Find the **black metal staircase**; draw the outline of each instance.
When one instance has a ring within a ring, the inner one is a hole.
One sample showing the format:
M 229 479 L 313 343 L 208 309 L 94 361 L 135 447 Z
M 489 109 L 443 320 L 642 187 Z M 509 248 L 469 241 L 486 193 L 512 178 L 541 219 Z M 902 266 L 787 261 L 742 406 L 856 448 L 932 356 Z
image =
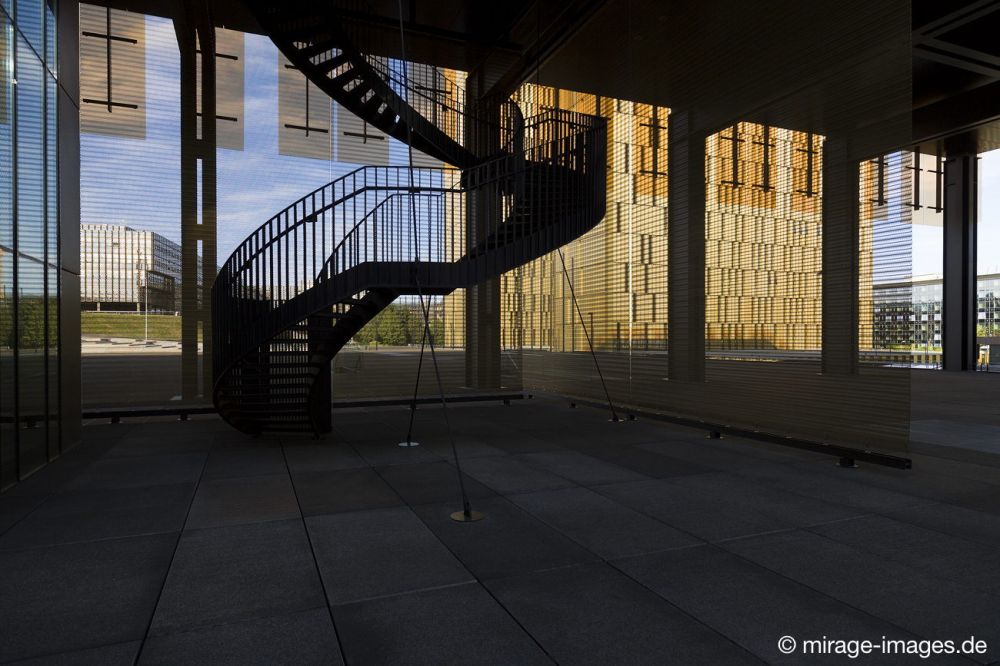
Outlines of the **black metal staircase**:
M 331 359 L 364 325 L 402 294 L 443 294 L 490 279 L 544 255 L 587 232 L 599 222 L 605 212 L 606 128 L 603 118 L 553 110 L 525 121 L 513 101 L 483 106 L 484 112 L 465 108 L 465 93 L 452 81 L 447 95 L 423 94 L 429 86 L 401 71 L 403 64 L 359 53 L 353 46 L 348 22 L 288 9 L 256 7 L 257 18 L 287 58 L 323 91 L 371 125 L 456 168 L 363 167 L 309 194 L 265 222 L 237 248 L 223 266 L 213 288 L 214 402 L 223 419 L 244 432 L 285 431 L 327 432 L 330 428 Z

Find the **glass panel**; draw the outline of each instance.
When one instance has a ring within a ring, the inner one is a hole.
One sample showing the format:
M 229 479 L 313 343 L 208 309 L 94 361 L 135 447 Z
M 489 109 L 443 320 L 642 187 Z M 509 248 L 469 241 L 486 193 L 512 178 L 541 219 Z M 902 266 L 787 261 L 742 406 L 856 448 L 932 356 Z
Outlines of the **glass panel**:
M 868 365 L 932 369 L 941 367 L 942 324 L 941 320 L 943 253 L 943 167 L 936 156 L 906 151 L 879 157 L 862 165 L 860 207 L 860 261 L 862 266 L 860 292 L 860 361 Z
M 58 241 L 59 237 L 58 215 L 59 211 L 58 200 L 58 157 L 57 82 L 51 77 L 46 75 L 45 124 L 45 159 L 44 163 L 46 192 L 44 197 L 45 229 L 45 241 L 44 256 L 47 263 L 57 266 L 59 249 Z
M 27 40 L 33 50 L 38 54 L 44 54 L 44 21 L 43 8 L 45 0 L 16 0 L 15 17 L 18 30 Z
M 45 63 L 48 69 L 55 75 L 58 70 L 57 52 L 58 53 L 56 14 L 54 7 L 56 0 L 45 0 L 45 48 L 44 53 Z
M 1000 244 L 1000 149 L 982 154 L 979 163 L 979 188 L 980 205 L 978 213 L 977 246 L 978 303 L 977 322 L 977 341 L 979 345 L 979 360 L 977 367 L 981 370 L 1000 373 L 1000 253 L 996 252 Z
M 13 71 L 13 28 L 5 13 L 0 12 L 0 489 L 16 481 L 16 451 L 15 430 L 13 425 L 15 397 L 13 390 L 14 383 L 13 330 L 13 190 L 12 109 L 10 103 L 13 97 L 12 75 Z
M 515 96 L 527 118 L 553 108 L 603 116 L 608 122 L 606 205 L 605 218 L 593 230 L 561 249 L 565 264 L 555 252 L 512 271 L 501 279 L 501 295 L 504 359 L 524 373 L 524 385 L 597 400 L 605 399 L 601 383 L 580 381 L 580 377 L 595 374 L 586 336 L 591 336 L 609 390 L 618 401 L 651 406 L 667 374 L 665 349 L 667 342 L 667 144 L 669 108 L 530 84 L 525 84 Z M 573 290 L 579 302 L 580 312 L 573 306 Z
M 13 319 L 13 255 L 0 246 L 0 489 L 17 481 L 16 453 L 15 406 L 14 342 Z M 0 188 L 8 190 L 10 181 L 3 178 L 5 172 L 9 172 L 10 156 L 7 144 L 0 135 Z M 0 224 L 10 224 L 10 219 L 4 209 L 0 208 L 0 220 Z M 0 189 L 0 200 L 7 201 L 3 196 Z
M 47 450 L 50 461 L 60 453 L 60 391 L 59 319 L 59 288 L 58 284 L 59 272 L 58 267 L 50 265 L 46 269 L 46 336 L 47 414 Z
M 17 196 L 17 247 L 20 252 L 44 260 L 45 210 L 45 138 L 44 71 L 41 63 L 24 40 L 17 37 L 17 102 L 16 107 L 17 119 L 16 174 Z
M 18 427 L 19 435 L 19 470 L 22 477 L 30 473 L 47 461 L 47 441 L 45 413 L 46 386 L 45 311 L 44 295 L 45 279 L 44 267 L 41 263 L 22 257 L 18 260 L 17 346 Z

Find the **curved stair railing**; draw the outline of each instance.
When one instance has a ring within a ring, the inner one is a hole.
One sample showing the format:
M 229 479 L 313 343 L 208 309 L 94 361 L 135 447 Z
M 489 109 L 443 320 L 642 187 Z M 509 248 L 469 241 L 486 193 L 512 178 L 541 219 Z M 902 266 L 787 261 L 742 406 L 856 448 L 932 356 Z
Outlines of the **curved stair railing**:
M 524 122 L 516 103 L 499 104 L 484 120 L 455 103 L 440 104 L 436 118 L 454 118 L 438 130 L 408 102 L 416 97 L 392 75 L 392 68 L 378 69 L 366 56 L 350 55 L 347 60 L 365 79 L 364 85 L 395 117 L 394 135 L 424 150 L 462 168 L 362 167 L 308 194 L 265 222 L 241 243 L 223 265 L 212 290 L 215 383 L 212 397 L 222 418 L 244 432 L 301 431 L 317 434 L 329 431 L 331 364 L 333 357 L 369 321 L 402 294 L 443 294 L 487 280 L 549 253 L 594 228 L 605 212 L 606 124 L 602 118 L 552 109 Z M 302 59 L 319 48 L 318 38 L 300 34 L 290 58 L 316 83 Z M 272 36 L 281 48 L 290 32 L 303 29 L 290 19 L 276 27 Z M 335 37 L 342 56 L 349 41 L 324 29 L 325 48 Z M 359 96 L 366 113 L 379 110 Z

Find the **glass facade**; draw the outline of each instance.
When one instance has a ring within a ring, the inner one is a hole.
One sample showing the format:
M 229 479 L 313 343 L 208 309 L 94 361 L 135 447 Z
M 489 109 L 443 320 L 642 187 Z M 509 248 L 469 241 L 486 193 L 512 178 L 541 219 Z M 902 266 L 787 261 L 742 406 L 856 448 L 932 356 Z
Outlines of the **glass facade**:
M 222 29 L 216 31 L 216 136 L 214 197 L 201 184 L 193 208 L 184 196 L 181 88 L 184 83 L 177 34 L 170 19 L 84 3 L 80 5 L 81 152 L 80 287 L 82 402 L 86 409 L 177 405 L 181 401 L 204 404 L 212 400 L 203 380 L 194 391 L 185 390 L 184 378 L 212 363 L 205 349 L 204 299 L 220 264 L 250 231 L 306 193 L 365 164 L 409 164 L 405 147 L 338 107 L 285 60 L 267 37 Z M 359 334 L 335 359 L 336 397 L 408 393 L 417 368 L 422 326 L 415 298 L 403 297 Z M 461 352 L 451 352 L 444 378 L 450 388 L 460 386 L 465 378 Z M 452 70 L 410 71 L 455 94 L 447 82 L 462 76 Z M 461 326 L 462 319 L 445 320 L 439 296 L 430 307 L 434 331 Z M 424 364 L 421 391 L 436 391 L 429 364 Z M 185 235 L 199 235 L 195 251 L 185 259 Z M 414 156 L 416 165 L 443 166 L 418 152 Z M 183 343 L 184 331 L 196 324 L 195 344 Z M 185 303 L 185 286 L 194 282 L 196 295 Z M 205 222 L 215 218 L 215 233 L 205 232 Z M 205 174 L 205 159 L 198 164 L 199 178 Z
M 860 274 L 859 360 L 862 364 L 922 368 L 940 368 L 942 339 L 940 282 L 943 266 L 943 169 L 941 157 L 909 151 L 900 151 L 862 163 L 859 201 L 861 224 L 859 240 L 860 265 L 864 268 Z
M 9 1 L 0 6 L 0 487 L 6 487 L 45 464 L 60 452 L 59 256 L 58 195 L 56 3 L 47 0 Z

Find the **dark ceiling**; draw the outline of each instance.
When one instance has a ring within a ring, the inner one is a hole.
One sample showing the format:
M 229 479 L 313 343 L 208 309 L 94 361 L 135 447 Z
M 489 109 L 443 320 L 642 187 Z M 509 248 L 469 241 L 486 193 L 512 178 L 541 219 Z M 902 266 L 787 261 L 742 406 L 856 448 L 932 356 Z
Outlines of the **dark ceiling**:
M 740 119 L 828 134 L 848 133 L 862 151 L 875 152 L 917 141 L 932 141 L 954 131 L 974 131 L 983 149 L 994 147 L 1000 112 L 1000 0 L 754 0 L 401 0 L 368 0 L 364 15 L 382 53 L 396 57 L 401 8 L 408 59 L 475 72 L 483 77 L 483 89 L 502 93 L 529 79 L 571 90 L 652 103 L 690 112 L 696 127 L 710 132 Z M 216 25 L 248 32 L 261 30 L 240 0 L 208 0 Z M 108 0 L 111 6 L 167 17 L 176 15 L 180 0 Z

